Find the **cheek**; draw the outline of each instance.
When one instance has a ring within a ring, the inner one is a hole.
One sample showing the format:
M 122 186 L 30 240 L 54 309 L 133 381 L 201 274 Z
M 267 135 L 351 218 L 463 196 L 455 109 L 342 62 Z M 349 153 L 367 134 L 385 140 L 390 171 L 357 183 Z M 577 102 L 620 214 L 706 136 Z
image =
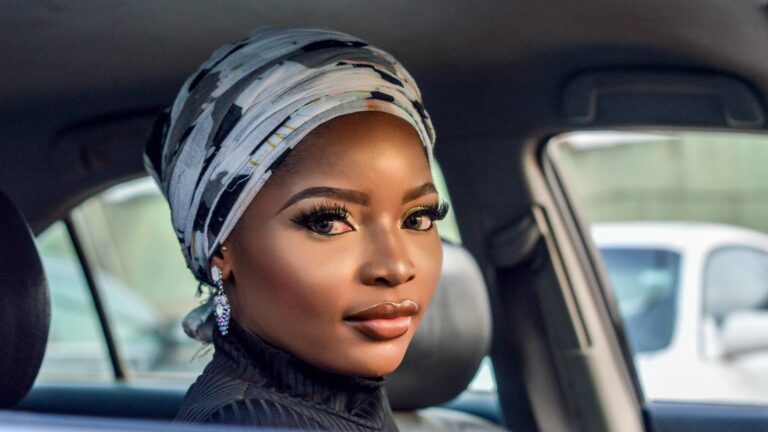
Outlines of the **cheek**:
M 271 309 L 265 313 L 283 316 L 301 317 L 301 322 L 310 323 L 337 322 L 340 318 L 351 294 L 357 262 L 344 241 L 315 241 L 302 232 L 289 231 L 276 234 L 263 240 L 258 251 L 254 251 L 250 260 L 249 279 L 254 281 L 253 292 L 258 293 L 259 299 L 253 302 L 262 304 L 260 309 Z

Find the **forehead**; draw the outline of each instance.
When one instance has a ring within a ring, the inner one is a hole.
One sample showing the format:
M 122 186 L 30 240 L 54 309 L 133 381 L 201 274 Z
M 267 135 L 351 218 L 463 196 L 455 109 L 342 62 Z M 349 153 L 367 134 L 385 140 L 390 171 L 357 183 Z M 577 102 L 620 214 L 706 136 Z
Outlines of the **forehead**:
M 317 127 L 306 136 L 286 158 L 275 174 L 283 181 L 302 181 L 318 175 L 330 175 L 337 176 L 349 172 L 367 172 L 376 170 L 395 173 L 418 179 L 430 178 L 429 167 L 426 151 L 414 128 L 401 118 L 383 112 L 360 112 L 337 117 Z

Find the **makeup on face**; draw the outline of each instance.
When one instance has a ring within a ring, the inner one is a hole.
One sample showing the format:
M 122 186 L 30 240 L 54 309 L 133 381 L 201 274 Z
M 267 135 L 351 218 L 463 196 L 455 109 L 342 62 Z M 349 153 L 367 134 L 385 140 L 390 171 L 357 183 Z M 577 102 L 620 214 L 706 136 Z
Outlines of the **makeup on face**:
M 345 317 L 344 321 L 361 333 L 366 336 L 376 340 L 386 340 L 396 338 L 405 334 L 411 326 L 411 317 L 419 311 L 419 307 L 417 303 L 407 299 L 400 302 L 383 302 L 366 307 Z
M 436 289 L 442 264 L 442 248 L 435 222 L 443 218 L 449 208 L 439 200 L 420 141 L 410 125 L 396 117 L 381 113 L 363 113 L 332 120 L 315 130 L 286 160 L 293 167 L 266 183 L 238 222 L 227 255 L 231 276 L 227 290 L 234 317 L 241 326 L 271 344 L 290 352 L 310 364 L 332 372 L 356 376 L 380 376 L 390 373 L 399 365 Z
M 357 231 L 357 227 L 351 220 L 351 213 L 344 204 L 329 201 L 313 205 L 309 210 L 299 209 L 291 219 L 295 223 L 315 233 L 328 236 L 336 235 L 351 231 Z M 305 200 L 316 198 L 326 198 L 367 207 L 369 200 L 367 194 L 363 192 L 329 187 L 313 187 L 301 191 L 289 198 L 278 213 Z M 431 229 L 435 222 L 444 219 L 448 211 L 448 205 L 444 202 L 437 201 L 426 205 L 422 205 L 411 208 L 403 216 L 402 227 L 408 229 L 419 231 L 425 231 Z M 403 205 L 429 194 L 437 194 L 433 183 L 426 183 L 405 193 Z

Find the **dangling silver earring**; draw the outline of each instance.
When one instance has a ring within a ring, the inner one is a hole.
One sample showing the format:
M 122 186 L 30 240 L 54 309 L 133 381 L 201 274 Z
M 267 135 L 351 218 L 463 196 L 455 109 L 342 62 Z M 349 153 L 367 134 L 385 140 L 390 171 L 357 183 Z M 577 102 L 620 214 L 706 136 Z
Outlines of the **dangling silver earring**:
M 219 330 L 224 337 L 228 334 L 228 328 L 230 317 L 230 306 L 226 295 L 224 292 L 224 286 L 222 278 L 222 270 L 217 266 L 212 266 L 211 273 L 212 277 L 217 289 L 217 294 L 215 295 L 213 300 L 215 317 Z

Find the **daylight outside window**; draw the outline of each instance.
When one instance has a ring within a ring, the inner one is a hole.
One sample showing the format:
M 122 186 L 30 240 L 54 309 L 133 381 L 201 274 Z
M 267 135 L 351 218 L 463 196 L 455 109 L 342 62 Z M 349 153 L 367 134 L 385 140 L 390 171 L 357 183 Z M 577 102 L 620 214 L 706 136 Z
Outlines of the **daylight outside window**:
M 755 134 L 672 130 L 575 132 L 559 135 L 549 142 L 546 155 L 553 161 L 573 208 L 583 221 L 602 260 L 633 353 L 646 399 L 768 404 L 768 169 L 768 136 Z

